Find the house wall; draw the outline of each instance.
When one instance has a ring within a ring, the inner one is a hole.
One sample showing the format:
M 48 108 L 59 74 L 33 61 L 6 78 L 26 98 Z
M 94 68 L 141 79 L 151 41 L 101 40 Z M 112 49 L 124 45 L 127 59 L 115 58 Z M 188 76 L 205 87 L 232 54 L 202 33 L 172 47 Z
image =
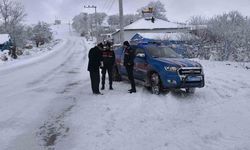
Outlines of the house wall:
M 178 28 L 180 29 L 166 29 L 150 30 L 125 30 L 124 33 L 124 38 L 126 42 L 126 40 L 128 41 L 137 33 L 161 33 L 176 32 L 188 32 L 190 31 L 186 28 L 180 28 L 182 29 Z M 117 44 L 121 43 L 120 38 L 120 32 L 117 32 L 112 35 L 114 40 L 114 43 Z

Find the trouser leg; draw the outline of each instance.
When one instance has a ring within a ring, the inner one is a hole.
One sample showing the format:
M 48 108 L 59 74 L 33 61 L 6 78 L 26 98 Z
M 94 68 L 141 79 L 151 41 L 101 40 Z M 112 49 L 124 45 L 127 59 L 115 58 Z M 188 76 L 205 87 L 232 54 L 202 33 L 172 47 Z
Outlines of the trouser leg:
M 127 69 L 128 77 L 130 81 L 131 85 L 131 89 L 134 90 L 136 90 L 135 85 L 134 77 L 133 72 L 133 66 L 127 66 L 126 69 Z
M 95 93 L 94 83 L 94 79 L 95 79 L 92 71 L 90 71 L 90 75 L 91 83 L 92 92 Z
M 99 93 L 100 92 L 99 89 L 100 79 L 100 75 L 99 70 L 97 71 L 92 71 L 90 72 L 91 82 L 92 89 L 93 93 Z
M 105 67 L 103 67 L 102 70 L 102 86 L 106 85 L 105 84 L 105 77 L 106 79 L 105 75 L 106 77 L 106 72 L 107 68 Z
M 108 68 L 109 84 L 111 88 L 112 87 L 113 79 L 113 67 L 112 66 Z
M 95 88 L 98 94 L 99 93 L 100 93 L 99 89 L 100 79 L 100 71 L 98 69 L 96 76 L 96 81 Z

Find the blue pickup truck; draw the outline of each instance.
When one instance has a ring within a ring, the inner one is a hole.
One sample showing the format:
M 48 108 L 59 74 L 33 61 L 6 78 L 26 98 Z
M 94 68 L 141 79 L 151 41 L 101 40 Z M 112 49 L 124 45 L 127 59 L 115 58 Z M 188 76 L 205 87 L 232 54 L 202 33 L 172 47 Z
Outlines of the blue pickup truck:
M 188 93 L 194 93 L 196 88 L 200 88 L 204 87 L 204 75 L 202 66 L 198 62 L 192 61 L 188 59 L 184 59 L 171 48 L 161 43 L 156 43 L 158 42 L 153 43 L 147 42 L 149 43 L 137 43 L 132 45 L 132 48 L 135 49 L 135 58 L 134 75 L 136 82 L 150 88 L 153 94 L 159 94 L 166 89 L 168 91 L 174 89 L 184 89 Z M 124 51 L 122 47 L 118 47 L 115 51 L 116 58 L 116 62 L 114 70 L 115 77 L 119 79 L 127 78 L 127 74 L 124 64 L 123 66 Z

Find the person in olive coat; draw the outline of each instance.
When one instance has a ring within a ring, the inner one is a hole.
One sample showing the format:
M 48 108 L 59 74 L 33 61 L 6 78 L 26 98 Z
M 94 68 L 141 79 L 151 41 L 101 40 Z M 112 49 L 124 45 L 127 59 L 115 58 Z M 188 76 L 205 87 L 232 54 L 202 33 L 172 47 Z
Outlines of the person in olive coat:
M 105 82 L 106 72 L 108 72 L 109 80 L 109 89 L 112 90 L 113 90 L 113 85 L 112 87 L 113 80 L 112 76 L 114 63 L 115 63 L 115 54 L 113 50 L 111 50 L 111 43 L 109 42 L 107 42 L 104 47 L 104 50 L 102 52 L 103 65 L 102 70 L 102 88 L 100 89 L 104 90 L 105 88 Z
M 135 51 L 136 50 L 132 49 L 128 41 L 126 41 L 123 43 L 124 51 L 124 65 L 126 69 L 130 83 L 131 83 L 131 89 L 127 91 L 129 91 L 129 93 L 136 93 L 136 89 L 135 84 L 133 72 L 134 68 Z
M 99 70 L 101 66 L 102 62 L 102 58 L 101 51 L 103 49 L 103 45 L 104 44 L 100 43 L 98 45 L 93 48 L 91 48 L 88 55 L 89 61 L 88 66 L 88 70 L 90 73 L 91 85 L 93 93 L 94 94 L 102 95 L 103 94 L 99 91 L 100 77 L 100 70 Z

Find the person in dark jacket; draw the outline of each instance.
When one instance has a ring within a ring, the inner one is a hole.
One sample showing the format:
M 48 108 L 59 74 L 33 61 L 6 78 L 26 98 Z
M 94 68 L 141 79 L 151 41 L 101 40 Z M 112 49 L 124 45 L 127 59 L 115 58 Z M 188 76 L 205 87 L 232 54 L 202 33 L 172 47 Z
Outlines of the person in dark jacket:
M 127 91 L 129 91 L 129 93 L 136 93 L 136 89 L 135 84 L 133 72 L 134 68 L 134 63 L 135 53 L 134 49 L 132 49 L 128 41 L 126 41 L 123 43 L 124 51 L 124 65 L 126 69 L 128 76 L 129 79 L 131 84 L 131 89 Z
M 106 72 L 108 72 L 109 80 L 109 89 L 112 90 L 113 90 L 112 83 L 113 83 L 112 74 L 113 68 L 115 61 L 115 55 L 114 51 L 111 50 L 111 43 L 109 42 L 107 42 L 104 47 L 104 50 L 102 52 L 103 65 L 102 70 L 102 86 L 101 90 L 104 90 L 105 88 L 105 84 Z
M 89 59 L 88 68 L 89 73 L 90 71 L 91 85 L 93 93 L 94 94 L 98 94 L 102 95 L 102 92 L 101 94 L 99 90 L 100 78 L 100 70 L 99 70 L 102 63 L 102 59 L 101 50 L 103 49 L 103 45 L 104 44 L 100 43 L 98 45 L 93 48 L 90 49 L 88 56 Z

